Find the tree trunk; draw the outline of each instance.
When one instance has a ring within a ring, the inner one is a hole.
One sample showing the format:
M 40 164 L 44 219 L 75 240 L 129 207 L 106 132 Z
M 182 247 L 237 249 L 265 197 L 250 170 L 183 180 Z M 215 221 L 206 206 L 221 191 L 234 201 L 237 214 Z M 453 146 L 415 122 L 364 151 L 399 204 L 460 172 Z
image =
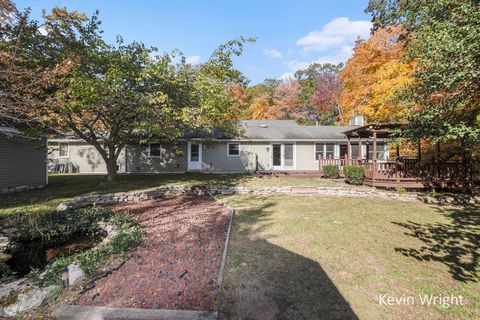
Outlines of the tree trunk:
M 107 170 L 108 176 L 107 174 L 107 179 L 108 183 L 114 183 L 118 181 L 117 166 L 116 161 L 111 159 L 109 159 L 106 163 Z

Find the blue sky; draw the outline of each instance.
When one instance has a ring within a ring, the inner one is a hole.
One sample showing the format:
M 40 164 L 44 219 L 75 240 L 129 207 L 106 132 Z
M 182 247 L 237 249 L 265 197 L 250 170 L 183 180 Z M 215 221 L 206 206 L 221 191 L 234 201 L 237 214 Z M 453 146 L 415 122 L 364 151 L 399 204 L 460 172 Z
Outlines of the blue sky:
M 108 42 L 113 42 L 117 34 L 122 36 L 127 41 L 139 40 L 150 46 L 155 46 L 161 51 L 182 50 L 191 63 L 204 62 L 219 44 L 240 36 L 257 37 L 257 42 L 246 47 L 243 55 L 235 60 L 235 66 L 249 78 L 252 84 L 261 82 L 266 78 L 278 78 L 285 77 L 315 61 L 336 63 L 346 61 L 350 55 L 356 36 L 368 37 L 371 18 L 363 11 L 369 0 L 340 0 L 332 1 L 286 0 L 266 1 L 241 0 L 233 1 L 223 0 L 118 1 L 108 0 L 86 1 L 62 0 L 16 0 L 17 8 L 31 7 L 33 16 L 38 19 L 42 8 L 48 9 L 58 6 L 76 9 L 91 15 L 95 10 L 99 10 L 105 37 Z

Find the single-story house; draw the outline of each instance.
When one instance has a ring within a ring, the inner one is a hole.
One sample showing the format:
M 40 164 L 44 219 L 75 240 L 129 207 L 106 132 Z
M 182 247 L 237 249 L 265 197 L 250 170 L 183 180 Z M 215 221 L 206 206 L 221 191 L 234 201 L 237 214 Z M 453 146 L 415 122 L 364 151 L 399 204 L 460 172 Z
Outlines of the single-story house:
M 347 136 L 343 133 L 356 128 L 360 125 L 337 126 L 300 125 L 293 120 L 243 120 L 238 122 L 242 132 L 241 137 L 231 138 L 218 134 L 213 140 L 206 142 L 200 138 L 192 137 L 180 142 L 180 153 L 161 141 L 152 140 L 147 144 L 137 144 L 127 145 L 122 151 L 117 162 L 120 173 L 180 173 L 189 171 L 219 173 L 234 173 L 264 171 L 319 171 L 318 157 L 337 159 L 344 158 L 348 152 Z M 83 140 L 70 137 L 49 139 L 50 161 L 65 172 L 93 173 L 106 173 L 105 163 L 96 149 Z M 377 159 L 389 159 L 388 147 L 381 138 L 377 144 Z M 362 141 L 360 158 L 370 160 L 373 150 L 370 141 Z M 349 153 L 352 158 L 359 158 L 358 145 L 352 137 Z
M 35 139 L 27 137 L 17 130 L 9 127 L 0 127 L 0 193 L 7 193 L 27 190 L 46 186 L 48 184 L 46 148 L 46 139 Z

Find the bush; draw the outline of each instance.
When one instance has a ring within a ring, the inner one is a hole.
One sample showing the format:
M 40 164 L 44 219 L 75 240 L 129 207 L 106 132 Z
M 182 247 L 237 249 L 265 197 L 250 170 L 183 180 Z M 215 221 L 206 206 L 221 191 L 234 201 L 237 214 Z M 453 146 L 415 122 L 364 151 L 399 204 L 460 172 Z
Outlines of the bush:
M 56 241 L 56 238 L 61 237 L 67 234 L 73 234 L 79 232 L 84 232 L 95 231 L 99 229 L 98 223 L 108 221 L 115 216 L 113 212 L 109 210 L 99 207 L 94 208 L 89 208 L 74 210 L 69 210 L 58 212 L 54 209 L 35 212 L 26 212 L 18 214 L 3 223 L 0 223 L 0 228 L 14 227 L 18 229 L 18 235 L 15 241 L 22 242 L 33 241 L 39 239 L 44 242 Z
M 334 179 L 339 178 L 340 175 L 339 168 L 337 165 L 327 165 L 323 166 L 323 171 L 325 178 L 332 178 Z
M 359 185 L 363 184 L 364 176 L 364 168 L 360 166 L 357 166 L 349 165 L 344 167 L 344 172 L 347 182 L 348 182 L 355 185 Z

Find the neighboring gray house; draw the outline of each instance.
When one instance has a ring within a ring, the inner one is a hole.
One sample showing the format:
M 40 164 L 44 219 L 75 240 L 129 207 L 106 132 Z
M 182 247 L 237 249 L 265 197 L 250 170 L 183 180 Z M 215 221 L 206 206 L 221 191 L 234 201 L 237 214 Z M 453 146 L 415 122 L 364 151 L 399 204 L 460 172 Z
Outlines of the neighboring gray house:
M 29 138 L 23 135 L 16 129 L 5 127 L 0 127 L 0 193 L 7 193 L 43 187 L 48 184 L 48 179 L 46 165 L 46 139 L 35 139 Z
M 278 171 L 292 170 L 297 171 L 317 171 L 319 167 L 318 157 L 337 159 L 344 158 L 347 153 L 347 137 L 342 133 L 359 126 L 311 126 L 299 125 L 293 120 L 246 120 L 238 122 L 243 132 L 241 138 L 231 139 L 219 136 L 211 142 L 203 143 L 201 139 L 192 138 L 181 143 L 181 154 L 159 141 L 152 141 L 146 145 L 128 145 L 122 152 L 118 160 L 119 173 L 179 173 L 191 171 L 221 173 L 229 172 Z M 65 164 L 66 171 L 84 173 L 106 173 L 106 167 L 99 153 L 91 146 L 82 140 L 76 139 L 49 139 L 51 161 L 58 164 Z M 388 147 L 380 140 L 377 149 L 377 159 L 385 159 L 389 158 Z M 361 155 L 363 159 L 371 158 L 372 148 L 369 147 L 368 141 L 363 141 Z M 352 140 L 350 155 L 354 158 L 358 157 L 358 145 Z

